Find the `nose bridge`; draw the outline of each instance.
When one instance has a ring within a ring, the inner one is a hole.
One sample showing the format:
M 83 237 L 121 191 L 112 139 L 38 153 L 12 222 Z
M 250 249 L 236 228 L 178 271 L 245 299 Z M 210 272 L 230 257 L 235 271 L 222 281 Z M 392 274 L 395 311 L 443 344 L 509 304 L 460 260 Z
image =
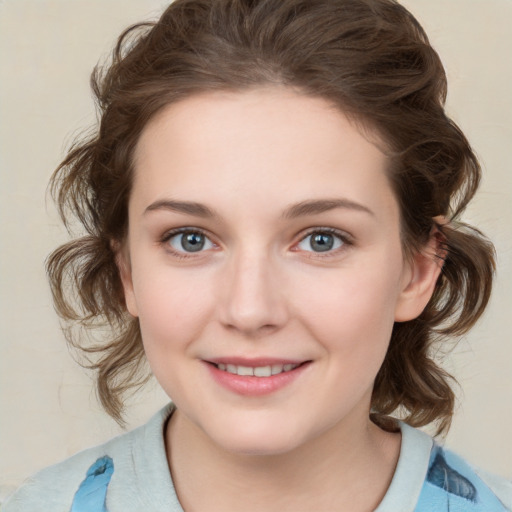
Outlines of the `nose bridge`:
M 234 252 L 226 266 L 224 277 L 225 292 L 222 307 L 222 319 L 224 324 L 248 335 L 252 335 L 265 331 L 278 329 L 286 320 L 286 305 L 280 287 L 279 271 L 277 263 L 267 251 L 251 249 L 248 247 Z

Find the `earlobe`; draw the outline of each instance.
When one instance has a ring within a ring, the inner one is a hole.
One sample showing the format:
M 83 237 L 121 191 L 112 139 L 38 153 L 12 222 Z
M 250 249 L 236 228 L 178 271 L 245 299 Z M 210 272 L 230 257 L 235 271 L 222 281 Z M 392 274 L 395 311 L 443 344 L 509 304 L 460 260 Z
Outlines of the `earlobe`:
M 138 310 L 135 298 L 132 276 L 130 259 L 128 250 L 125 243 L 122 247 L 118 242 L 112 242 L 111 245 L 115 255 L 116 264 L 118 268 L 123 288 L 126 306 L 127 310 L 132 316 L 137 317 L 138 315 Z
M 431 234 L 429 241 L 422 251 L 415 254 L 411 259 L 407 265 L 407 273 L 404 281 L 402 290 L 397 301 L 395 312 L 395 322 L 403 322 L 415 319 L 422 313 L 433 294 L 437 281 L 442 270 L 445 255 L 443 247 L 444 236 L 435 228 Z

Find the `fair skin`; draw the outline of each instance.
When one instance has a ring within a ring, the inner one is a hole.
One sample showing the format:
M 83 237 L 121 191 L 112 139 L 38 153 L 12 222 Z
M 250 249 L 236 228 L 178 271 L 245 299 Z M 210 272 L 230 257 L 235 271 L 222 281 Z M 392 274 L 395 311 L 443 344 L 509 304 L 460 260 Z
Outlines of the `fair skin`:
M 247 511 L 374 510 L 389 486 L 400 451 L 400 435 L 383 432 L 368 419 L 373 382 L 384 358 L 394 322 L 412 319 L 422 312 L 432 293 L 440 269 L 428 250 L 405 261 L 400 240 L 399 209 L 386 175 L 387 159 L 378 147 L 339 111 L 324 100 L 303 95 L 286 88 L 270 87 L 241 92 L 219 92 L 196 95 L 163 109 L 145 128 L 136 149 L 134 182 L 129 204 L 129 232 L 119 259 L 128 310 L 139 319 L 146 354 L 156 378 L 178 407 L 165 430 L 169 464 L 180 502 L 186 512 L 210 510 Z

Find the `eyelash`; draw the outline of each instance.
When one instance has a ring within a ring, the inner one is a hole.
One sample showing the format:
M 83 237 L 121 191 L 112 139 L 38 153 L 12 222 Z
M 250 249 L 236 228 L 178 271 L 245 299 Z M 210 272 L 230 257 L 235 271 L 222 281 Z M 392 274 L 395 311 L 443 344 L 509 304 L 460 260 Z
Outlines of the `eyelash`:
M 307 251 L 309 258 L 326 258 L 338 256 L 340 252 L 344 252 L 351 246 L 354 244 L 352 237 L 347 233 L 333 228 L 323 227 L 316 227 L 308 230 L 294 246 L 296 246 L 314 234 L 326 234 L 331 235 L 339 239 L 342 244 L 339 248 L 323 252 Z
M 206 238 L 211 241 L 211 238 L 207 232 L 199 228 L 186 227 L 184 228 L 180 228 L 169 231 L 164 234 L 160 241 L 161 245 L 165 245 L 165 249 L 169 252 L 176 258 L 182 260 L 188 259 L 197 257 L 192 253 L 182 252 L 174 250 L 170 245 L 169 242 L 174 236 L 181 234 L 190 233 L 203 235 Z M 204 251 L 198 251 L 199 254 Z M 213 241 L 212 244 L 216 245 Z
M 295 247 L 306 239 L 314 234 L 326 234 L 331 235 L 339 239 L 342 244 L 339 248 L 332 250 L 325 251 L 325 253 L 312 251 L 303 251 L 309 254 L 308 258 L 326 258 L 338 255 L 338 253 L 348 249 L 353 243 L 352 237 L 348 234 L 333 228 L 323 227 L 316 227 L 308 230 L 301 237 L 294 245 Z M 176 251 L 170 246 L 169 241 L 174 237 L 180 234 L 190 233 L 204 235 L 215 247 L 215 244 L 207 232 L 199 228 L 186 227 L 171 230 L 165 233 L 160 240 L 161 245 L 165 245 L 165 249 L 172 254 L 175 258 L 183 260 L 198 257 L 191 253 Z M 295 252 L 298 252 L 298 249 L 291 249 Z M 205 251 L 199 250 L 198 253 L 199 254 Z

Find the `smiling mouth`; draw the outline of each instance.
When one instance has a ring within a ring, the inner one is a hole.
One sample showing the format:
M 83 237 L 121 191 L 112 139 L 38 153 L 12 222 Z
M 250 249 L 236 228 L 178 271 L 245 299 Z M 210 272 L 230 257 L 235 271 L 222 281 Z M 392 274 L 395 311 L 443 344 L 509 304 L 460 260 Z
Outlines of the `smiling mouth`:
M 221 363 L 212 363 L 217 369 L 234 375 L 250 377 L 268 377 L 292 371 L 308 362 L 307 360 L 306 362 L 294 364 L 289 363 L 287 364 L 277 364 L 254 367 Z

